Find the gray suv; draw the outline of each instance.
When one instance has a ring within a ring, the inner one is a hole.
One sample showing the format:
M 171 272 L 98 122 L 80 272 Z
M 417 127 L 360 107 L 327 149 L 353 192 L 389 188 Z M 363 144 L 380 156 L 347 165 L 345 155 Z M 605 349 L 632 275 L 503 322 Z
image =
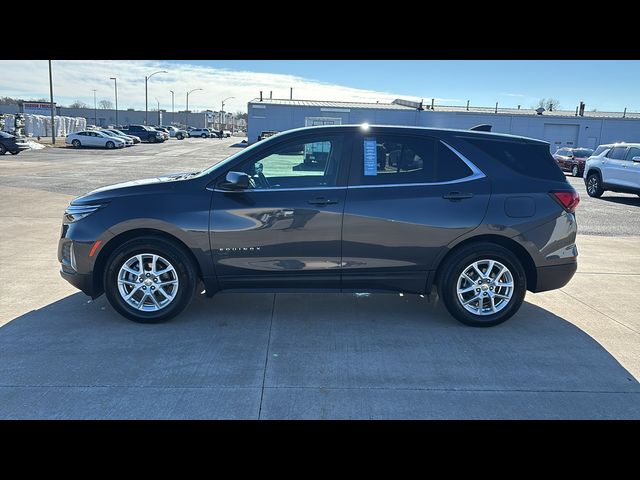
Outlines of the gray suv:
M 131 320 L 148 323 L 164 321 L 184 310 L 202 282 L 208 296 L 224 290 L 266 292 L 314 291 L 331 292 L 398 292 L 427 295 L 436 289 L 451 314 L 466 325 L 485 327 L 500 324 L 518 311 L 528 290 L 538 292 L 562 287 L 574 276 L 577 264 L 575 208 L 580 199 L 550 155 L 548 143 L 528 138 L 474 131 L 359 125 L 307 127 L 284 132 L 252 145 L 204 171 L 163 176 L 100 188 L 72 201 L 65 212 L 58 252 L 62 277 L 94 299 L 104 292 L 115 310 Z

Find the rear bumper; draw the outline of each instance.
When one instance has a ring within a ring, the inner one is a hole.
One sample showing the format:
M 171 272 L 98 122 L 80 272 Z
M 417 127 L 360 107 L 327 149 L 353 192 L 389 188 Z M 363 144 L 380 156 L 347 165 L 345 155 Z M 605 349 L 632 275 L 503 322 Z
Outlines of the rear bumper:
M 540 267 L 536 268 L 537 277 L 535 288 L 530 291 L 536 293 L 561 288 L 567 284 L 574 275 L 577 269 L 577 262 L 568 263 L 559 265 Z

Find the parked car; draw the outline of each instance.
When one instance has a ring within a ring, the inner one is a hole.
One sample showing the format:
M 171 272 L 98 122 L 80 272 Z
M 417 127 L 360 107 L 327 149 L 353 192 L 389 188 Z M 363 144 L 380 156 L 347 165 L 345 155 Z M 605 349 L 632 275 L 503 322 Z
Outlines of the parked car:
M 588 195 L 599 199 L 605 191 L 636 194 L 640 197 L 640 143 L 617 143 L 619 144 L 607 145 L 597 156 L 593 156 L 587 160 L 583 177 Z
M 171 126 L 166 126 L 162 128 L 164 128 L 167 130 L 171 137 L 174 137 L 179 140 L 183 140 L 185 138 L 189 136 L 186 130 L 178 129 L 177 127 Z
M 109 128 L 111 129 L 103 129 L 106 131 L 111 132 L 117 135 L 117 136 L 124 137 L 128 138 L 132 140 L 134 144 L 141 143 L 141 138 L 135 135 L 128 135 L 119 130 L 114 128 Z
M 104 133 L 109 136 L 120 139 L 125 141 L 125 146 L 132 146 L 135 144 L 134 143 L 133 139 L 132 139 L 127 136 L 123 135 L 119 135 L 110 130 L 104 129 L 99 130 L 99 131 Z
M 277 134 L 279 132 L 275 131 L 262 131 L 257 140 L 260 141 L 262 140 L 270 137 Z
M 166 128 L 162 127 L 161 127 L 154 126 L 150 127 L 157 131 L 161 132 L 165 140 L 168 140 L 170 137 L 169 131 Z
M 190 129 L 189 134 L 192 137 L 194 137 L 211 138 L 215 135 L 207 128 L 195 128 L 191 130 Z
M 232 136 L 232 132 L 228 130 L 223 130 L 223 132 L 222 136 L 225 138 L 230 138 Z
M 11 154 L 16 155 L 22 151 L 30 149 L 26 139 L 1 131 L 0 132 L 0 155 L 4 155 L 6 152 L 10 152 Z
M 67 135 L 65 142 L 67 144 L 77 148 L 82 147 L 103 147 L 109 149 L 125 147 L 126 143 L 124 139 L 111 136 L 99 130 L 86 130 Z
M 575 177 L 582 176 L 586 160 L 595 152 L 591 149 L 587 148 L 560 148 L 553 155 L 557 165 L 561 168 L 561 170 L 570 172 Z
M 131 320 L 146 323 L 162 322 L 178 314 L 189 304 L 201 279 L 209 296 L 220 290 L 288 291 L 300 289 L 343 292 L 387 291 L 427 295 L 436 288 L 449 312 L 464 324 L 483 327 L 499 324 L 518 312 L 527 291 L 539 292 L 563 287 L 574 275 L 577 265 L 575 209 L 580 198 L 555 164 L 546 141 L 475 131 L 406 127 L 342 125 L 291 129 L 240 151 L 204 171 L 177 174 L 103 187 L 73 200 L 64 213 L 62 235 L 57 245 L 62 277 L 94 299 L 104 292 L 114 309 Z M 306 151 L 328 151 L 322 170 L 304 167 Z M 375 158 L 399 148 L 407 152 L 395 168 Z
M 160 132 L 147 126 L 143 125 L 128 125 L 130 126 L 119 129 L 122 132 L 127 135 L 135 135 L 139 137 L 142 142 L 156 143 L 165 141 L 165 136 Z

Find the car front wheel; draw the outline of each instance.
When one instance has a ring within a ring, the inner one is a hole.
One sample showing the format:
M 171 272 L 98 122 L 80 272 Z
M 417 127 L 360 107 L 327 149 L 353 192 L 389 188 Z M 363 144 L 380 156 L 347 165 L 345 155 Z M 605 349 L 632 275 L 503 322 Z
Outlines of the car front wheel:
M 518 311 L 524 300 L 526 289 L 526 276 L 521 263 L 513 253 L 502 246 L 491 243 L 475 243 L 463 247 L 452 255 L 443 265 L 438 287 L 440 295 L 450 314 L 465 325 L 476 327 L 488 327 L 497 325 L 507 320 Z
M 5 154 L 7 150 L 5 146 L 2 144 L 0 144 L 0 155 L 4 155 Z
M 574 165 L 572 168 L 571 172 L 573 177 L 578 177 L 579 175 L 579 169 L 577 165 Z
M 127 242 L 116 249 L 111 255 L 107 263 L 104 274 L 104 288 L 107 299 L 116 311 L 130 320 L 140 323 L 158 323 L 163 322 L 177 315 L 187 307 L 194 295 L 197 283 L 196 268 L 186 253 L 170 241 L 151 237 L 141 237 Z
M 79 140 L 75 139 L 72 142 L 73 147 L 78 148 L 81 146 L 81 142 Z
M 107 141 L 106 143 L 106 147 L 107 149 L 111 149 L 115 148 L 115 146 L 114 142 L 110 141 Z
M 600 198 L 604 192 L 601 183 L 600 175 L 597 173 L 592 173 L 587 177 L 586 187 L 588 195 L 595 198 Z

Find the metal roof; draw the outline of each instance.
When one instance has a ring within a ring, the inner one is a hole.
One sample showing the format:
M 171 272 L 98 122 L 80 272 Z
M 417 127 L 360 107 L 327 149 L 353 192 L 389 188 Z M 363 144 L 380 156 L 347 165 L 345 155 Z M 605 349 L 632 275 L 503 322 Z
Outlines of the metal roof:
M 415 111 L 414 108 L 392 103 L 343 102 L 339 101 L 301 100 L 277 99 L 264 99 L 255 98 L 248 103 L 252 104 L 275 105 L 288 106 L 357 109 L 397 110 L 406 111 Z M 508 115 L 525 115 L 539 117 L 565 117 L 601 119 L 605 118 L 630 119 L 640 119 L 640 113 L 627 112 L 624 118 L 622 112 L 601 112 L 585 111 L 583 117 L 576 116 L 575 110 L 562 110 L 546 111 L 539 116 L 533 108 L 510 108 L 498 107 L 497 114 Z M 496 107 L 473 107 L 460 106 L 434 105 L 434 112 L 449 112 L 465 114 L 469 113 L 496 114 Z M 424 102 L 425 114 L 431 112 L 430 103 Z

